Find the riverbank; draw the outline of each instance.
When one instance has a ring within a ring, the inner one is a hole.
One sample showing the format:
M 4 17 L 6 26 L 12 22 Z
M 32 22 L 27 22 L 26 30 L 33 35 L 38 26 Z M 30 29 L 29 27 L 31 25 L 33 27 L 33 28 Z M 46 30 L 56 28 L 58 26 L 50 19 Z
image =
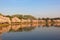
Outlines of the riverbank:
M 0 24 L 23 24 L 27 23 L 25 24 L 29 23 L 27 24 L 31 23 L 35 24 L 35 23 L 39 24 L 37 23 L 42 24 L 51 24 L 56 23 L 60 23 L 60 18 L 37 18 L 31 15 L 10 15 L 12 16 L 8 15 L 2 15 L 1 13 L 0 18 Z

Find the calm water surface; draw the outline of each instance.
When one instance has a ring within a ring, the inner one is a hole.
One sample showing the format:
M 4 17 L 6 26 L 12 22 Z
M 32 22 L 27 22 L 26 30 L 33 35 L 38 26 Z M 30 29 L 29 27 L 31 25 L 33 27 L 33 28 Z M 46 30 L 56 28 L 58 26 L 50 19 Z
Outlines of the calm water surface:
M 31 25 L 11 25 L 13 26 L 10 25 L 8 26 L 7 26 L 3 28 L 1 27 L 0 31 L 1 29 L 0 34 L 0 40 L 60 40 L 60 26 L 43 26 Z M 2 32 L 1 33 L 1 31 L 2 31 Z

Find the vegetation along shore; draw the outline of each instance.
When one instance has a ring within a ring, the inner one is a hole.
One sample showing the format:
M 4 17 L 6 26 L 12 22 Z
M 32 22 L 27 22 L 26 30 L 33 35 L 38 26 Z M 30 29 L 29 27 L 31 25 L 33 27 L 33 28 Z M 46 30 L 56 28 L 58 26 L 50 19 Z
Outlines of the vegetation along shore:
M 25 24 L 34 23 L 32 24 L 36 23 L 39 24 L 37 23 L 42 24 L 54 24 L 55 22 L 55 25 L 58 24 L 60 25 L 59 22 L 60 24 L 60 18 L 37 18 L 31 15 L 22 15 L 18 14 L 14 15 L 4 15 L 0 13 L 0 25 L 5 24 Z

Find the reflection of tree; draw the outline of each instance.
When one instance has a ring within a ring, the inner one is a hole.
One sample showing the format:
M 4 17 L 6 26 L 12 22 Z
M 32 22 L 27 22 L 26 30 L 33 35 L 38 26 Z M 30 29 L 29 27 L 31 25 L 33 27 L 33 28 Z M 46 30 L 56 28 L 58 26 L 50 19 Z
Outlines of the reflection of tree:
M 26 32 L 31 31 L 36 27 L 25 27 L 23 28 L 19 28 L 18 30 L 14 31 L 12 29 L 12 32 L 24 32 L 25 31 Z
M 56 25 L 53 27 L 60 27 L 60 25 Z
M 31 24 L 33 25 L 29 24 L 21 24 L 19 25 L 15 25 L 3 26 L 0 27 L 0 34 L 4 33 L 5 32 L 24 32 L 25 31 L 26 32 L 34 30 L 36 27 L 40 26 L 45 27 L 52 27 L 50 26 L 54 27 L 52 26 L 56 27 L 60 27 L 60 24 L 56 24 L 50 25 L 46 24 L 48 25 L 40 24 L 41 25 L 37 24 Z M 38 25 L 38 26 L 37 26 L 37 25 Z
M 14 27 L 12 24 L 12 26 L 13 28 L 9 31 L 14 32 L 18 32 L 29 31 L 33 30 L 35 27 L 29 26 L 28 25 L 24 26 L 20 25 L 21 26 L 18 25 Z M 16 31 L 16 28 L 15 27 L 19 27 Z
M 7 26 L 0 26 L 0 34 L 4 33 L 5 32 L 9 32 L 11 28 L 11 25 Z
M 22 29 L 25 31 L 31 31 L 35 29 L 35 27 L 34 27 L 30 26 L 32 27 L 26 27 Z

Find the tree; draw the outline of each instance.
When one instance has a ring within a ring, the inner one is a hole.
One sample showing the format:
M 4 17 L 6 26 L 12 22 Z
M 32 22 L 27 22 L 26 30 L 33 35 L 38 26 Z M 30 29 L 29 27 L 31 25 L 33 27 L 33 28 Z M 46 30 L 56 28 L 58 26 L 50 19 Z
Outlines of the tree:
M 12 17 L 13 16 L 8 15 L 5 16 L 10 18 L 11 21 Z
M 34 17 L 35 16 L 29 15 L 24 15 L 24 19 L 38 19 Z
M 23 19 L 23 15 L 15 14 L 17 15 L 11 15 L 14 17 L 18 17 L 19 19 Z
M 38 20 L 41 20 L 41 18 L 38 18 Z
M 0 15 L 4 16 L 3 15 L 1 12 Z

